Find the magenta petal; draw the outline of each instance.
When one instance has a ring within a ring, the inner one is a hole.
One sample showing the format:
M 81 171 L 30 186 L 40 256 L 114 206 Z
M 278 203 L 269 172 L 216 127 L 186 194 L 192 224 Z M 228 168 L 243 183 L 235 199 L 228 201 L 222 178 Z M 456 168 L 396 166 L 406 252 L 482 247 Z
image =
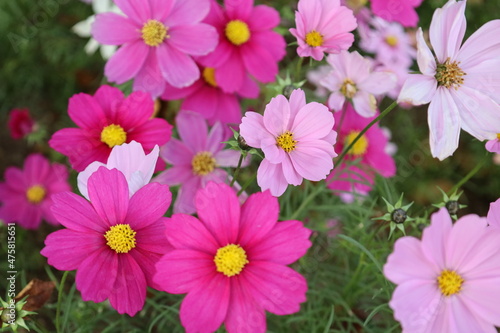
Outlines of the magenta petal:
M 220 246 L 214 237 L 203 223 L 196 218 L 185 214 L 174 214 L 166 223 L 166 234 L 169 242 L 177 249 L 190 249 L 205 253 L 210 255 L 214 255 Z
M 129 252 L 130 256 L 134 259 L 136 263 L 138 263 L 142 271 L 143 271 L 147 286 L 151 287 L 157 290 L 162 290 L 161 286 L 156 283 L 153 278 L 156 273 L 156 265 L 162 257 L 164 253 L 158 254 L 160 253 L 153 253 L 136 248 L 133 251 Z M 168 251 L 172 250 L 171 246 Z
M 276 63 L 285 57 L 286 51 L 286 42 L 283 36 L 274 31 L 261 31 L 253 33 L 252 38 L 252 45 L 259 45 L 267 50 Z
M 258 5 L 254 7 L 248 20 L 248 23 L 252 31 L 256 31 L 267 30 L 274 28 L 279 25 L 280 21 L 280 17 L 279 12 L 275 9 L 271 7 L 264 5 Z
M 164 119 L 159 118 L 155 118 L 150 120 L 135 128 L 132 132 L 128 133 L 127 141 L 136 141 L 142 144 L 143 148 L 148 151 L 154 148 L 154 146 L 158 145 L 160 146 L 164 144 L 170 139 L 173 127 Z
M 52 196 L 53 204 L 51 209 L 58 222 L 69 229 L 80 232 L 86 233 L 90 231 L 95 231 L 102 233 L 106 231 L 106 229 L 101 223 L 101 219 L 90 203 L 81 197 L 71 192 L 64 192 L 62 193 L 58 193 Z
M 162 217 L 166 212 L 171 202 L 172 196 L 168 186 L 157 183 L 150 183 L 139 189 L 130 199 L 128 211 L 124 223 L 129 224 L 133 230 L 145 228 Z
M 173 249 L 172 245 L 167 241 L 166 234 L 166 228 L 165 224 L 167 220 L 167 218 L 162 217 L 156 221 L 145 228 L 137 230 L 136 239 L 137 245 L 137 249 L 143 252 L 162 254 L 167 252 Z
M 252 194 L 241 207 L 240 237 L 238 241 L 240 245 L 244 247 L 248 246 L 250 247 L 254 244 L 258 244 L 269 232 L 277 223 L 279 212 L 279 206 L 277 198 L 273 197 L 269 192 L 257 192 L 259 193 Z
M 175 48 L 164 43 L 159 46 L 156 51 L 159 65 L 162 75 L 167 82 L 173 86 L 179 88 L 187 87 L 200 78 L 200 72 L 198 67 L 192 58 L 188 55 Z
M 109 112 L 109 110 L 115 110 L 118 106 L 124 99 L 124 95 L 122 91 L 118 88 L 106 85 L 103 85 L 98 88 L 93 97 L 100 105 L 105 115 L 106 114 L 115 114 L 115 112 Z M 100 124 L 103 125 L 105 124 Z
M 140 28 L 129 19 L 115 13 L 104 13 L 96 15 L 95 21 L 92 25 L 92 35 L 100 44 L 111 45 L 120 45 L 140 39 L 141 37 Z
M 144 65 L 140 71 L 136 74 L 133 84 L 133 91 L 146 91 L 150 93 L 153 98 L 155 98 L 161 95 L 165 89 L 166 82 L 161 73 L 159 66 L 156 51 L 155 53 L 153 49 L 146 58 Z
M 132 93 L 117 106 L 117 110 L 115 114 L 116 121 L 127 130 L 129 130 L 141 125 L 153 117 L 154 109 L 154 102 L 150 94 L 142 91 L 137 91 Z
M 92 96 L 82 93 L 71 96 L 69 102 L 68 109 L 68 113 L 70 117 L 75 123 L 78 126 L 85 129 L 91 129 L 100 128 L 105 125 L 103 122 L 105 115 L 99 103 Z
M 174 0 L 148 0 L 151 8 L 151 13 L 154 19 L 159 20 L 157 21 L 163 22 L 166 18 L 171 12 L 173 8 L 176 1 Z
M 208 130 L 206 122 L 201 115 L 193 112 L 181 112 L 177 117 L 177 129 L 181 138 L 186 146 L 194 153 L 197 153 L 206 150 L 207 142 Z
M 143 66 L 150 51 L 150 47 L 144 44 L 142 40 L 137 41 L 125 44 L 109 59 L 105 66 L 105 75 L 109 80 L 118 84 L 121 84 L 131 79 L 137 75 Z
M 245 79 L 245 75 L 247 75 L 244 65 L 239 55 L 234 52 L 219 68 L 218 66 L 215 73 L 216 81 L 222 90 L 228 93 L 232 93 L 236 92 L 241 89 L 242 86 Z
M 151 9 L 149 4 L 149 0 L 114 0 L 115 3 L 123 13 L 133 20 L 142 28 L 146 21 L 151 18 Z
M 278 65 L 276 61 L 272 56 L 269 51 L 260 45 L 253 43 L 242 45 L 241 50 L 243 60 L 246 70 L 252 75 L 259 81 L 266 83 L 274 81 L 276 76 L 278 73 Z
M 214 27 L 201 23 L 194 25 L 189 25 L 177 26 L 170 29 L 169 32 L 170 37 L 167 42 L 180 51 L 192 55 L 196 55 L 198 56 L 205 55 L 214 50 L 218 41 L 218 34 Z
M 82 262 L 77 271 L 76 276 L 76 287 L 81 292 L 82 298 L 85 301 L 91 300 L 95 302 L 101 302 L 108 298 L 111 292 L 117 276 L 118 266 L 118 256 L 116 252 L 106 248 L 100 251 L 97 251 L 90 255 Z
M 224 2 L 226 10 L 228 17 L 232 20 L 239 19 L 243 21 L 247 21 L 252 12 L 254 1 L 252 0 L 225 0 Z

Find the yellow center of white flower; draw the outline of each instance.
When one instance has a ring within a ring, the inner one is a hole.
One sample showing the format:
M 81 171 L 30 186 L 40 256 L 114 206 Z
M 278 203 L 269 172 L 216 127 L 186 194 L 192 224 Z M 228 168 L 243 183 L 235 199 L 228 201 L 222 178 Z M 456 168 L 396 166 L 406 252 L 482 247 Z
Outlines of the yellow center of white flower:
M 131 250 L 136 247 L 136 237 L 135 239 L 136 231 L 132 230 L 129 224 L 118 224 L 113 226 L 106 232 L 104 236 L 107 241 L 107 245 L 113 250 L 117 253 L 127 253 Z
M 246 254 L 245 250 L 238 245 L 234 244 L 230 244 L 218 249 L 214 259 L 215 264 L 218 272 L 222 273 L 228 277 L 233 277 L 231 276 L 238 275 L 242 271 L 245 265 L 249 263 Z
M 193 173 L 197 175 L 202 176 L 206 175 L 210 173 L 215 169 L 216 165 L 216 160 L 210 152 L 198 152 L 193 158 L 191 163 L 192 165 Z
M 352 99 L 355 95 L 357 93 L 357 89 L 356 85 L 351 79 L 347 78 L 346 78 L 343 83 L 340 89 L 340 92 L 347 98 Z
M 205 67 L 202 74 L 205 81 L 207 83 L 213 87 L 217 87 L 217 83 L 215 77 L 215 69 L 210 67 Z
M 454 271 L 447 270 L 443 270 L 440 275 L 437 279 L 438 285 L 441 292 L 444 296 L 450 296 L 459 293 L 461 290 L 464 280 L 459 274 Z
M 141 30 L 142 38 L 147 45 L 155 47 L 161 44 L 166 39 L 170 37 L 167 35 L 168 29 L 165 25 L 160 22 L 156 20 L 148 20 L 144 25 Z
M 276 138 L 276 144 L 286 152 L 289 153 L 295 150 L 297 141 L 293 139 L 293 133 L 289 132 L 291 131 L 286 131 L 286 132 L 280 135 Z
M 318 32 L 314 30 L 306 34 L 305 41 L 309 46 L 314 47 L 322 46 L 324 41 L 323 38 L 323 36 Z
M 121 126 L 113 124 L 112 124 L 103 128 L 102 132 L 101 133 L 101 142 L 106 143 L 111 149 L 115 146 L 120 145 L 126 142 L 127 137 L 127 133 L 126 132 Z
M 225 30 L 225 34 L 227 38 L 232 44 L 237 45 L 241 45 L 245 43 L 249 40 L 251 35 L 248 25 L 244 22 L 240 20 L 232 20 L 226 25 Z
M 41 202 L 45 197 L 46 195 L 46 191 L 44 187 L 40 185 L 32 185 L 26 192 L 26 197 L 29 202 L 33 204 L 37 204 Z
M 385 37 L 385 41 L 389 46 L 394 47 L 398 45 L 398 38 L 396 36 L 392 35 Z
M 365 154 L 367 150 L 368 146 L 368 140 L 365 135 L 362 135 L 354 144 L 350 149 L 349 148 L 348 154 L 356 156 L 361 156 Z M 360 131 L 353 131 L 349 133 L 345 139 L 344 143 L 345 147 L 347 147 L 353 142 L 355 138 L 359 135 Z
M 457 89 L 465 82 L 463 76 L 467 74 L 459 67 L 460 62 L 453 61 L 452 63 L 449 57 L 445 62 L 437 65 L 435 77 L 439 86 L 443 86 L 447 88 L 453 88 Z

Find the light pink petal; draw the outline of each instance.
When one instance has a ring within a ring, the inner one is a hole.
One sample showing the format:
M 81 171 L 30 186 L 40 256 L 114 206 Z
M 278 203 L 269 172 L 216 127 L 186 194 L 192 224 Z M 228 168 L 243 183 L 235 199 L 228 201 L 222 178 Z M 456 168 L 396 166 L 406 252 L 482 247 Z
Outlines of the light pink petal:
M 131 197 L 127 214 L 124 223 L 130 225 L 133 230 L 145 228 L 162 217 L 166 212 L 172 200 L 172 196 L 168 186 L 157 183 L 150 183 L 140 189 Z
M 175 185 L 183 184 L 185 182 L 189 179 L 193 177 L 193 173 L 191 168 L 183 166 L 174 166 L 161 173 L 152 180 L 152 182 L 157 182 L 161 184 L 165 184 L 170 186 Z
M 283 173 L 287 182 L 292 185 L 297 186 L 301 184 L 302 184 L 303 178 L 297 171 L 294 166 L 289 155 L 289 154 L 284 153 L 285 157 L 283 159 L 281 163 Z
M 276 60 L 274 60 L 272 55 L 265 47 L 253 42 L 249 42 L 241 45 L 241 52 L 245 68 L 249 73 L 255 77 L 258 81 L 266 83 L 275 81 L 276 76 L 278 73 L 278 65 Z
M 105 121 L 105 114 L 99 103 L 97 102 L 95 98 L 89 95 L 82 93 L 74 95 L 69 99 L 68 112 L 70 118 L 74 121 L 76 125 L 84 129 L 93 129 L 100 128 L 104 125 L 102 121 Z
M 311 102 L 300 109 L 296 115 L 292 125 L 291 130 L 294 136 L 294 139 L 300 142 L 302 141 L 320 139 L 328 135 L 332 130 L 334 123 L 334 117 L 327 107 L 322 104 L 315 102 Z
M 145 91 L 150 93 L 153 99 L 159 96 L 164 92 L 166 84 L 165 80 L 162 75 L 161 71 L 158 64 L 157 53 L 152 50 L 146 58 L 144 65 L 140 71 L 136 74 L 133 84 L 133 91 Z
M 115 3 L 123 13 L 131 19 L 135 21 L 139 26 L 143 26 L 147 20 L 151 18 L 152 14 L 149 1 L 139 0 L 115 0 Z
M 289 128 L 287 127 L 290 122 L 290 107 L 289 102 L 283 95 L 279 95 L 271 99 L 271 100 L 267 105 L 264 112 L 263 122 L 266 128 L 270 133 L 276 137 L 286 132 Z
M 76 275 L 76 287 L 81 293 L 82 298 L 85 302 L 91 300 L 95 302 L 101 302 L 108 298 L 113 288 L 117 276 L 118 266 L 118 254 L 109 248 L 106 248 L 100 251 L 96 251 L 88 256 L 79 266 Z
M 196 212 L 195 199 L 196 194 L 198 190 L 202 188 L 202 181 L 201 177 L 195 176 L 192 175 L 189 179 L 182 183 L 177 195 L 177 197 L 174 206 L 174 213 L 194 214 Z
M 491 205 L 490 206 L 487 217 L 488 223 L 489 225 L 494 227 L 496 228 L 500 228 L 500 199 L 499 199 L 494 202 L 489 204 Z
M 200 24 L 190 25 L 176 26 L 170 29 L 169 32 L 170 37 L 167 41 L 171 46 L 176 48 L 180 51 L 192 55 L 199 55 L 197 56 L 205 55 L 214 50 L 218 41 L 218 34 L 214 27 L 202 23 L 198 23 Z
M 306 106 L 306 99 L 305 92 L 301 89 L 296 89 L 292 91 L 292 92 L 289 99 L 290 111 L 290 119 L 289 123 L 287 127 L 291 128 L 293 120 L 294 120 L 300 110 L 305 106 Z
M 165 43 L 158 46 L 156 51 L 159 65 L 162 75 L 167 82 L 173 86 L 179 88 L 187 87 L 200 78 L 200 72 L 198 67 L 192 58 L 188 55 L 173 47 L 169 46 Z
M 280 164 L 271 164 L 268 160 L 264 159 L 261 163 L 258 169 L 257 174 L 257 182 L 262 191 L 269 190 L 273 196 L 279 197 L 283 194 L 288 186 L 288 182 L 285 178 L 282 168 Z
M 223 167 L 237 167 L 239 159 L 241 153 L 237 151 L 233 150 L 226 149 L 219 152 L 214 155 L 215 158 L 217 162 L 217 165 Z
M 251 111 L 245 113 L 245 115 L 242 119 L 242 123 L 240 125 L 240 134 L 245 140 L 249 146 L 256 148 L 261 148 L 261 142 L 265 139 L 272 138 L 273 136 L 266 128 L 264 124 L 264 120 L 263 116 L 255 112 L 249 112 Z
M 435 263 L 436 267 L 441 269 L 446 267 L 446 249 L 450 232 L 452 228 L 452 220 L 445 208 L 442 208 L 431 216 L 431 225 L 424 230 L 422 236 L 422 251 L 429 262 Z
M 129 19 L 115 13 L 104 13 L 96 15 L 96 19 L 92 25 L 92 35 L 100 44 L 113 45 L 119 45 L 138 40 L 142 38 L 140 29 L 136 23 Z
M 377 111 L 377 106 L 375 97 L 371 94 L 365 91 L 358 91 L 352 100 L 353 106 L 357 113 L 362 116 L 367 118 L 375 116 Z
M 468 38 L 461 48 L 457 56 L 457 60 L 461 62 L 464 67 L 468 68 L 479 64 L 483 62 L 497 57 L 500 51 L 500 36 L 498 32 L 500 28 L 500 20 L 492 20 L 483 25 Z
M 192 112 L 182 112 L 178 114 L 176 121 L 178 131 L 181 138 L 185 144 L 189 149 L 195 153 L 200 152 L 206 150 L 207 142 L 208 131 L 206 122 L 203 117 L 196 113 Z
M 210 255 L 214 255 L 220 246 L 212 234 L 201 221 L 196 218 L 186 214 L 174 214 L 166 223 L 166 234 L 169 241 L 176 249 L 186 249 L 195 250 Z
M 268 30 L 274 28 L 279 25 L 280 21 L 280 16 L 278 11 L 271 7 L 264 5 L 256 5 L 252 10 L 248 20 L 248 23 L 251 30 L 254 31 Z
M 416 34 L 417 42 L 417 50 L 418 48 L 417 57 L 417 61 L 419 69 L 422 73 L 422 74 L 430 76 L 434 76 L 436 72 L 436 61 L 425 40 L 422 29 L 420 27 Z
M 358 87 L 360 90 L 364 90 L 372 94 L 376 95 L 380 95 L 385 93 L 395 88 L 397 83 L 397 77 L 394 73 L 390 72 L 385 72 L 379 71 L 381 72 L 373 72 L 363 81 L 359 82 Z
M 290 153 L 291 160 L 296 171 L 304 178 L 313 181 L 318 181 L 326 178 L 327 176 L 333 168 L 333 163 L 332 159 L 334 155 L 334 149 L 328 142 L 320 140 L 313 141 L 297 142 L 297 148 Z
M 225 131 L 225 127 L 220 122 L 216 122 L 212 127 L 207 138 L 207 142 L 206 147 L 207 151 L 210 152 L 215 155 L 224 148 L 224 144 L 221 142 L 225 141 L 226 136 Z
M 410 74 L 403 85 L 400 93 L 398 97 L 398 103 L 409 103 L 413 105 L 420 105 L 429 103 L 435 95 L 437 88 L 437 83 L 436 79 L 432 76 L 423 75 L 417 74 Z
M 201 21 L 206 17 L 209 12 L 210 8 L 210 4 L 209 0 L 175 0 L 174 5 L 165 21 L 165 24 L 170 27 L 181 25 L 188 25 L 195 24 Z
M 499 323 L 500 316 L 497 314 L 492 317 L 494 321 L 485 320 L 481 318 L 481 313 L 479 308 L 469 303 L 466 303 L 462 297 L 461 297 L 454 301 L 449 303 L 450 311 L 450 331 L 457 332 L 470 332 L 493 333 L 498 332 L 492 323 Z M 490 316 L 492 312 L 490 309 Z
M 109 59 L 105 66 L 105 74 L 109 81 L 116 82 L 117 84 L 121 84 L 135 77 L 139 72 L 143 66 L 150 51 L 150 47 L 144 44 L 142 40 L 137 41 L 125 44 Z
M 172 139 L 165 144 L 165 145 L 161 147 L 160 152 L 160 156 L 167 162 L 174 165 L 185 165 L 190 166 L 194 154 L 183 142 L 176 139 Z
M 500 289 L 498 286 L 500 282 L 498 275 L 496 277 L 479 279 L 477 280 L 471 281 L 465 285 L 463 289 L 460 293 L 460 299 L 468 309 L 472 311 L 479 321 L 485 321 L 492 327 L 493 325 L 500 326 L 500 316 L 497 309 L 498 301 L 500 294 Z M 494 328 L 491 332 L 495 332 Z M 482 330 L 481 330 L 481 332 L 487 332 Z
M 80 232 L 87 233 L 91 231 L 96 231 L 103 234 L 107 229 L 107 227 L 103 222 L 90 203 L 74 193 L 68 192 L 62 192 L 64 193 L 59 193 L 52 196 L 53 204 L 51 209 L 58 222 L 69 229 Z
M 488 141 L 485 145 L 485 149 L 490 152 L 498 154 L 499 152 L 500 154 L 500 141 L 497 139 L 496 139 Z
M 345 96 L 339 92 L 332 92 L 334 93 L 330 94 L 328 101 L 328 106 L 334 111 L 338 111 L 342 109 L 346 100 Z
M 431 23 L 429 33 L 430 40 L 439 63 L 444 63 L 449 56 L 452 60 L 454 60 L 462 42 L 465 32 L 466 26 L 465 13 L 466 2 L 454 2 L 448 2 L 443 8 L 437 9 L 434 13 Z

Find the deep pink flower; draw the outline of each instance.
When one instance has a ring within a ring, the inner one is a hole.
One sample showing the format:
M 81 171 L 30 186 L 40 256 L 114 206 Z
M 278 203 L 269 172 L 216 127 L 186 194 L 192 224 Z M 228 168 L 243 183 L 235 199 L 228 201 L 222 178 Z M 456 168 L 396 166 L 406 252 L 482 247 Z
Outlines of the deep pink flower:
M 423 0 L 371 0 L 371 8 L 374 14 L 389 22 L 397 22 L 401 23 L 404 27 L 415 27 L 417 24 L 419 19 L 418 15 L 415 10 L 416 7 L 420 6 Z
M 49 145 L 55 150 L 69 157 L 69 161 L 74 169 L 79 172 L 83 171 L 89 164 L 95 161 L 105 163 L 113 147 L 134 140 L 141 143 L 146 153 L 150 152 L 156 145 L 160 146 L 164 144 L 170 139 L 172 127 L 166 120 L 157 118 L 151 119 L 154 109 L 154 103 L 149 94 L 142 92 L 135 92 L 125 99 L 120 89 L 108 86 L 101 86 L 93 96 L 82 93 L 73 96 L 69 101 L 68 114 L 79 128 L 67 128 L 57 131 L 49 141 Z
M 391 177 L 395 175 L 396 171 L 395 160 L 385 151 L 389 143 L 387 137 L 379 126 L 375 124 L 358 140 L 345 157 L 345 163 L 333 169 L 327 179 L 328 187 L 347 201 L 351 201 L 354 195 L 366 195 L 371 189 L 374 183 L 376 172 L 384 177 Z M 362 117 L 357 114 L 350 104 L 346 104 L 344 110 L 334 114 L 336 124 L 340 124 L 340 119 L 343 118 L 341 128 L 337 128 L 338 139 L 334 149 L 340 153 L 346 146 L 352 142 L 355 138 L 376 116 L 369 118 Z
M 7 125 L 9 129 L 11 137 L 15 139 L 20 139 L 26 136 L 34 131 L 35 127 L 35 123 L 31 117 L 28 109 L 13 109 L 9 114 L 9 119 L 8 117 Z
M 247 98 L 254 98 L 258 97 L 259 91 L 258 85 L 246 74 L 242 87 L 234 93 L 227 93 L 222 90 L 217 83 L 215 75 L 215 68 L 201 68 L 202 73 L 202 77 L 192 85 L 186 88 L 176 88 L 167 84 L 162 99 L 171 100 L 185 98 L 180 108 L 184 110 L 194 111 L 200 114 L 207 120 L 210 125 L 214 125 L 216 121 L 226 124 L 240 124 L 242 115 L 240 101 L 238 95 Z
M 497 303 L 500 298 L 500 237 L 500 231 L 487 227 L 486 219 L 471 214 L 458 219 L 454 225 L 445 207 L 431 216 L 431 225 L 424 230 L 421 240 L 411 237 L 403 237 L 397 240 L 394 247 L 394 252 L 390 255 L 384 268 L 384 275 L 397 286 L 388 305 L 394 310 L 394 316 L 401 324 L 403 332 L 413 333 L 428 332 L 498 332 L 493 326 L 500 326 L 500 310 Z
M 219 34 L 219 43 L 216 49 L 210 54 L 199 59 L 202 66 L 215 68 L 215 76 L 217 84 L 226 92 L 230 93 L 239 91 L 244 84 L 248 73 L 258 80 L 265 83 L 274 81 L 278 71 L 278 61 L 284 57 L 286 45 L 284 37 L 271 30 L 280 23 L 279 13 L 271 7 L 263 5 L 253 6 L 254 0 L 224 0 L 225 11 L 215 0 L 211 0 L 211 10 L 204 22 L 208 23 L 216 28 Z
M 340 0 L 300 0 L 298 4 L 298 10 L 295 14 L 296 29 L 292 27 L 290 30 L 291 34 L 296 37 L 299 45 L 297 51 L 298 55 L 302 57 L 311 56 L 314 60 L 321 61 L 325 53 L 338 53 L 342 50 L 347 50 L 352 44 L 354 40 L 354 36 L 351 32 L 358 26 L 352 10 L 340 4 Z
M 127 17 L 114 13 L 98 14 L 92 28 L 92 35 L 99 43 L 109 45 L 122 45 L 106 64 L 105 71 L 108 80 L 120 84 L 134 78 L 134 90 L 140 90 L 150 92 L 152 96 L 157 97 L 164 91 L 165 81 L 176 87 L 185 87 L 190 85 L 199 78 L 200 74 L 198 67 L 191 56 L 205 55 L 212 51 L 217 44 L 217 33 L 214 28 L 201 22 L 209 12 L 209 0 L 115 0 L 116 4 Z
M 182 214 L 173 215 L 166 225 L 168 241 L 176 248 L 164 256 L 157 264 L 157 272 L 154 279 L 166 292 L 177 294 L 187 293 L 180 307 L 180 319 L 187 333 L 202 332 L 215 332 L 223 322 L 228 332 L 247 332 L 262 333 L 266 331 L 266 310 L 277 315 L 291 314 L 300 310 L 300 304 L 306 300 L 307 283 L 303 276 L 287 266 L 302 257 L 311 245 L 309 238 L 311 231 L 305 228 L 301 221 L 288 221 L 278 222 L 279 208 L 278 200 L 267 192 L 254 194 L 240 207 L 236 194 L 228 185 L 209 183 L 206 188 L 199 191 L 196 200 L 198 218 Z
M 160 156 L 168 163 L 173 166 L 153 179 L 153 181 L 169 185 L 181 185 L 174 207 L 174 212 L 191 214 L 196 211 L 194 199 L 198 189 L 204 188 L 209 181 L 223 183 L 228 180 L 228 173 L 220 167 L 237 167 L 240 153 L 234 150 L 224 149 L 223 141 L 226 139 L 223 126 L 217 122 L 209 132 L 205 120 L 197 113 L 183 111 L 176 116 L 176 127 L 182 141 L 176 139 L 172 139 L 160 149 Z
M 54 196 L 54 204 L 52 210 L 56 218 L 66 229 L 58 230 L 47 237 L 41 254 L 48 258 L 48 263 L 59 270 L 76 270 L 76 287 L 80 292 L 84 301 L 100 302 L 109 299 L 111 305 L 121 314 L 126 313 L 133 316 L 143 307 L 146 296 L 146 287 L 159 288 L 152 279 L 155 271 L 155 265 L 159 258 L 171 248 L 165 236 L 165 214 L 171 202 L 171 194 L 167 186 L 155 183 L 148 184 L 141 188 L 129 199 L 128 185 L 122 173 L 116 169 L 110 170 L 102 167 L 89 177 L 88 186 L 90 202 L 73 193 L 67 192 Z
M 465 11 L 466 1 L 458 1 L 451 0 L 443 7 L 435 11 L 430 28 L 430 40 L 436 56 L 432 54 L 424 39 L 422 28 L 417 33 L 417 60 L 421 74 L 409 74 L 397 101 L 420 105 L 430 103 L 428 110 L 428 120 L 430 131 L 430 145 L 432 155 L 442 160 L 451 155 L 457 149 L 461 128 L 480 140 L 494 139 L 500 127 L 500 90 L 496 80 L 500 75 L 500 20 L 490 21 L 480 28 L 461 46 L 466 27 Z
M 336 138 L 336 132 L 332 130 L 334 123 L 333 116 L 326 106 L 315 102 L 306 104 L 305 94 L 300 88 L 292 92 L 289 102 L 282 94 L 273 98 L 266 107 L 263 116 L 255 112 L 247 112 L 242 120 L 240 127 L 241 134 L 249 145 L 263 150 L 265 157 L 259 167 L 257 174 L 257 181 L 262 190 L 270 189 L 272 195 L 279 196 L 283 194 L 289 184 L 297 186 L 301 184 L 303 179 L 314 181 L 324 180 L 333 167 L 332 157 L 337 156 L 333 148 Z
M 51 164 L 46 158 L 39 154 L 31 154 L 26 159 L 22 170 L 15 167 L 9 167 L 5 172 L 5 182 L 0 184 L 0 219 L 7 223 L 15 222 L 22 227 L 28 229 L 36 229 L 40 224 L 42 219 L 54 225 L 58 224 L 50 209 L 53 202 L 53 195 L 57 193 L 71 190 L 68 180 L 68 172 L 65 166 L 57 163 Z

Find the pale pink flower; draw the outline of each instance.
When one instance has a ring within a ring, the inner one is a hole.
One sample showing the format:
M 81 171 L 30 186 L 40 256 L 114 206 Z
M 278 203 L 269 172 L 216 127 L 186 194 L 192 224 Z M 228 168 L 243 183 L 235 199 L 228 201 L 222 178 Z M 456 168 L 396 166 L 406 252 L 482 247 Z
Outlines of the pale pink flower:
M 490 204 L 490 208 L 488 212 L 487 218 L 489 226 L 494 227 L 492 228 L 500 229 L 500 199 L 499 199 L 494 202 Z
M 371 8 L 374 14 L 382 18 L 387 21 L 393 22 L 393 21 L 401 23 L 404 27 L 414 27 L 417 25 L 419 18 L 417 13 L 415 10 L 416 7 L 420 6 L 423 0 L 371 0 Z
M 305 94 L 302 90 L 298 89 L 292 92 L 289 102 L 282 94 L 273 98 L 266 107 L 263 116 L 255 112 L 247 112 L 243 118 L 240 127 L 240 132 L 248 144 L 253 147 L 262 149 L 265 156 L 259 167 L 257 174 L 257 181 L 262 190 L 270 189 L 272 195 L 279 196 L 283 194 L 289 184 L 297 186 L 301 184 L 303 179 L 318 181 L 324 179 L 333 167 L 332 157 L 337 156 L 333 148 L 336 138 L 336 133 L 333 129 L 334 121 L 333 116 L 326 106 L 315 102 L 306 104 Z
M 351 33 L 357 26 L 352 10 L 340 4 L 340 0 L 300 0 L 298 4 L 298 10 L 295 14 L 296 29 L 291 27 L 290 33 L 297 38 L 298 46 L 297 52 L 300 57 L 307 57 L 309 56 L 318 61 L 322 60 L 325 52 L 337 54 L 342 50 L 347 50 L 352 44 L 355 36 Z
M 445 208 L 441 209 L 431 217 L 431 225 L 424 230 L 421 240 L 411 237 L 403 237 L 397 240 L 394 246 L 394 252 L 390 255 L 384 268 L 384 275 L 397 286 L 388 305 L 394 310 L 394 316 L 401 324 L 403 332 L 411 333 L 444 332 L 482 332 L 494 333 L 498 331 L 493 326 L 500 326 L 500 309 L 497 304 L 500 297 L 500 231 L 487 227 L 487 220 L 476 215 L 468 215 L 459 219 L 453 224 L 450 216 Z
M 362 56 L 356 51 L 351 53 L 343 50 L 340 54 L 332 54 L 327 57 L 327 61 L 332 67 L 330 74 L 321 81 L 322 85 L 332 92 L 328 100 L 328 106 L 335 111 L 341 110 L 346 100 L 352 100 L 354 108 L 362 117 L 371 117 L 376 113 L 377 107 L 377 101 L 375 97 L 386 93 L 395 87 L 397 78 L 393 73 L 379 71 L 373 72 L 373 61 Z
M 497 137 L 492 140 L 488 141 L 485 145 L 486 150 L 490 152 L 496 153 L 500 153 L 500 134 L 497 134 Z
M 421 74 L 411 74 L 402 88 L 398 101 L 418 105 L 430 103 L 428 111 L 428 120 L 430 131 L 431 154 L 441 160 L 453 154 L 457 147 L 461 128 L 479 140 L 494 139 L 500 127 L 500 92 L 498 79 L 500 75 L 500 20 L 490 21 L 480 28 L 461 46 L 466 27 L 465 10 L 466 2 L 450 0 L 444 7 L 435 11 L 430 28 L 430 39 L 436 58 L 431 52 L 426 43 L 421 28 L 417 33 L 417 45 L 418 49 L 417 60 Z

